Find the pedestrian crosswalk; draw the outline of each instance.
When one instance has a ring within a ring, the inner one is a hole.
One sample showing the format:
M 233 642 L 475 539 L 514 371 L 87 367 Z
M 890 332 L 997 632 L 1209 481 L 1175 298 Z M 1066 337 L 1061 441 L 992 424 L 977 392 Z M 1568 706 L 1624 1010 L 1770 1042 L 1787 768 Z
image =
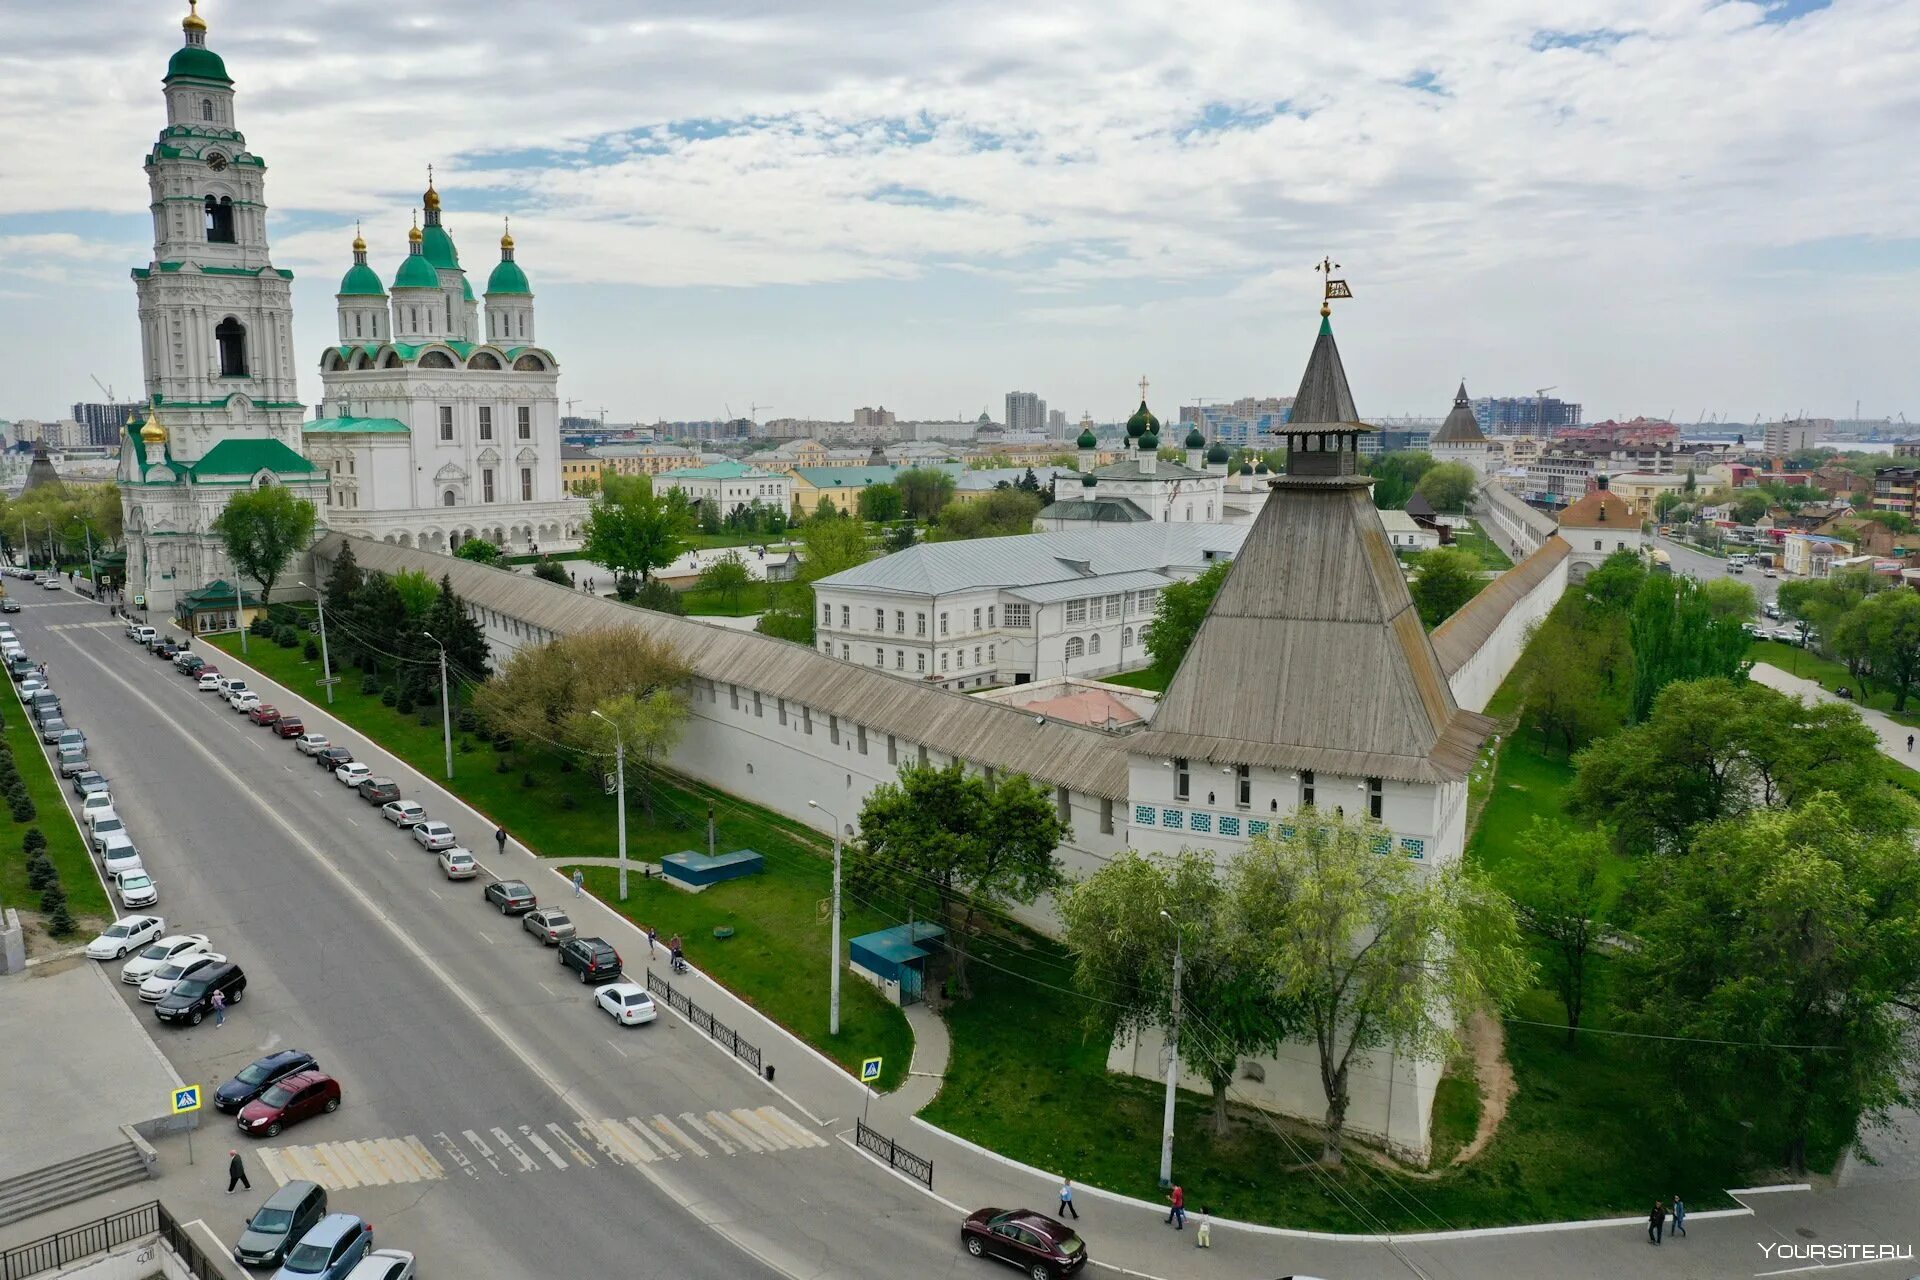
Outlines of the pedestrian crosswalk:
M 305 1179 L 335 1190 L 465 1177 L 509 1176 L 698 1159 L 828 1148 L 828 1140 L 774 1106 L 707 1111 L 526 1124 L 437 1132 L 428 1141 L 414 1136 L 261 1149 L 262 1164 L 279 1184 Z

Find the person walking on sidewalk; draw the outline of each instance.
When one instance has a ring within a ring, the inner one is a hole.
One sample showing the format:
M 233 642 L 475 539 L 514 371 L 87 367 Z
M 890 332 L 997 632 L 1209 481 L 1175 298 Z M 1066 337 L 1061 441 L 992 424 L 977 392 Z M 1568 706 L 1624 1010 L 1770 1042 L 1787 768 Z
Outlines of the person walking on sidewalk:
M 229 1184 L 225 1194 L 232 1194 L 236 1186 L 243 1187 L 250 1190 L 251 1185 L 246 1172 L 242 1158 L 237 1149 L 230 1149 Z
M 1656 1200 L 1650 1214 L 1648 1228 L 1648 1237 L 1651 1244 L 1657 1246 L 1661 1245 L 1662 1233 L 1666 1217 L 1666 1206 L 1661 1202 Z
M 582 896 L 583 892 L 584 875 L 582 870 L 576 868 L 572 875 L 573 896 Z
M 216 1027 L 223 1027 L 226 1008 L 226 999 L 223 992 L 216 990 L 211 997 L 211 1003 L 216 1021 Z
M 650 959 L 657 957 L 657 928 L 649 923 L 646 929 L 646 934 L 649 946 Z
M 1168 1196 L 1170 1210 L 1166 1222 L 1175 1226 L 1177 1230 L 1185 1230 L 1184 1188 L 1178 1184 L 1174 1184 Z
M 1214 1212 L 1210 1206 L 1203 1205 L 1200 1210 L 1198 1218 L 1195 1243 L 1197 1248 L 1207 1249 L 1211 1247 L 1210 1215 Z
M 1072 1182 L 1070 1178 L 1064 1178 L 1059 1193 L 1059 1213 L 1063 1218 L 1069 1215 L 1077 1220 L 1080 1216 L 1074 1206 Z
M 1671 1222 L 1671 1236 L 1676 1238 L 1683 1237 L 1687 1234 L 1685 1227 L 1686 1206 L 1679 1195 L 1675 1194 L 1672 1199 Z
M 508 835 L 503 826 L 497 826 L 494 836 L 499 854 L 503 858 L 508 839 Z

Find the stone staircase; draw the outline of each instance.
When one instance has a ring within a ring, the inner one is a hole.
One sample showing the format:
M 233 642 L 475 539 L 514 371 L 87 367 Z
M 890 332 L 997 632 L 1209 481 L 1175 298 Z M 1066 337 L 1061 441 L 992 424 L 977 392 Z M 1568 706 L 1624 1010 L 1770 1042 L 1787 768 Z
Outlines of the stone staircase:
M 136 1142 L 131 1140 L 30 1172 L 0 1181 L 0 1228 L 33 1215 L 150 1178 L 152 1174 L 148 1158 Z

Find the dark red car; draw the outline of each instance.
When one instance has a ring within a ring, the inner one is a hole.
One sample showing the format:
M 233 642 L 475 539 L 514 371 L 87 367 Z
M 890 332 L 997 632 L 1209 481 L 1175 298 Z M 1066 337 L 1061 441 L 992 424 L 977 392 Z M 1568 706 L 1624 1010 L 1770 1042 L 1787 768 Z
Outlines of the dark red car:
M 290 739 L 298 737 L 307 732 L 303 722 L 298 716 L 281 716 L 273 724 L 274 731 L 281 739 Z
M 962 1243 L 974 1257 L 990 1257 L 1013 1265 L 1036 1280 L 1049 1280 L 1074 1274 L 1084 1266 L 1088 1256 L 1083 1242 L 1071 1228 L 1054 1219 L 1030 1210 L 1007 1210 L 988 1208 L 974 1212 L 962 1224 Z
M 304 1071 L 284 1078 L 269 1087 L 261 1096 L 242 1107 L 237 1118 L 238 1129 L 249 1136 L 275 1137 L 286 1127 L 323 1113 L 330 1113 L 337 1109 L 342 1099 L 341 1087 L 331 1076 L 319 1071 Z
M 280 714 L 275 706 L 262 703 L 248 712 L 248 717 L 253 724 L 260 725 L 273 725 L 280 721 Z

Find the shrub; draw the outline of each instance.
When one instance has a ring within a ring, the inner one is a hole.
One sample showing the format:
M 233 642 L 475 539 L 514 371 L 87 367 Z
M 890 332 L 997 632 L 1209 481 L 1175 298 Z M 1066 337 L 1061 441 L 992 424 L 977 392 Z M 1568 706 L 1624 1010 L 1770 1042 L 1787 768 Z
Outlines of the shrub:
M 399 696 L 396 687 L 390 684 L 381 689 L 381 703 L 388 707 L 395 707 Z
M 563 793 L 559 802 L 559 806 L 562 810 L 569 811 L 577 810 L 578 803 L 574 796 L 570 793 Z
M 388 701 L 399 714 L 406 715 L 414 714 L 416 705 L 410 694 L 402 692 L 397 694 L 393 699 L 389 700 L 383 697 L 383 701 Z
M 301 639 L 298 631 L 290 626 L 283 626 L 276 632 L 275 643 L 284 650 L 301 646 Z
M 498 753 L 506 753 L 512 750 L 513 744 L 509 736 L 503 734 L 495 736 L 492 742 L 493 749 Z
M 360 690 L 363 695 L 371 695 L 380 691 L 380 683 L 377 675 L 370 672 L 362 677 Z
M 685 605 L 679 593 L 666 584 L 655 579 L 650 579 L 643 583 L 637 584 L 631 594 L 621 597 L 629 603 L 660 612 L 678 615 L 685 615 Z
M 48 849 L 48 841 L 42 830 L 37 827 L 28 829 L 23 838 L 22 849 L 30 855 L 37 851 Z
M 523 789 L 532 789 L 538 786 L 538 779 L 534 773 L 528 771 L 523 773 L 522 782 Z
M 436 719 L 433 708 L 429 706 L 423 706 L 418 709 L 416 720 L 418 724 L 422 726 L 432 725 Z
M 267 614 L 256 614 L 248 626 L 249 633 L 258 636 L 266 636 L 272 632 L 274 625 L 270 618 Z
M 457 726 L 463 733 L 473 733 L 479 730 L 479 721 L 477 713 L 470 707 L 461 707 L 455 717 Z
M 321 657 L 320 645 L 316 639 L 310 636 L 303 643 L 303 656 L 308 660 L 315 660 Z
M 503 756 L 496 762 L 495 772 L 499 774 L 505 774 L 511 771 L 511 766 L 507 758 Z
M 78 930 L 78 924 L 63 898 L 56 906 L 47 921 L 50 932 L 56 936 L 63 937 L 70 936 Z
M 11 814 L 14 821 L 19 822 L 31 822 L 37 817 L 37 810 L 31 798 L 23 794 L 11 801 Z
M 42 889 L 40 899 L 40 909 L 43 914 L 51 914 L 66 905 L 67 897 L 64 890 L 58 883 L 57 879 Z
M 27 880 L 30 890 L 37 892 L 42 891 L 58 880 L 57 869 L 44 856 L 30 860 L 27 864 Z
M 562 757 L 559 763 L 559 770 L 563 773 L 569 773 L 574 771 L 574 764 L 570 758 Z
M 460 754 L 466 754 L 472 752 L 472 741 L 468 738 L 462 735 L 456 742 L 456 752 Z

